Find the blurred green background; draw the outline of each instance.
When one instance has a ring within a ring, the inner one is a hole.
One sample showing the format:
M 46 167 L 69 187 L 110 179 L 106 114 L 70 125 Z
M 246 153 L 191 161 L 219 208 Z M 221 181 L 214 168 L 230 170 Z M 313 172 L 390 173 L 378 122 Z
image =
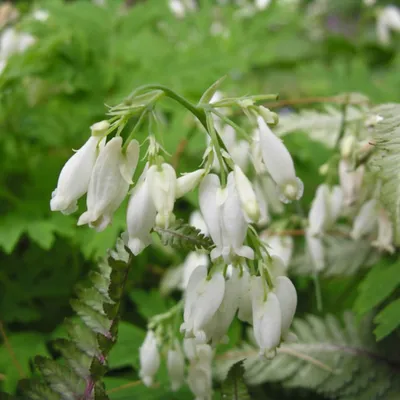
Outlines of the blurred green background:
M 148 83 L 161 83 L 196 101 L 207 87 L 223 75 L 228 75 L 222 90 L 230 95 L 278 93 L 281 99 L 317 98 L 309 103 L 313 108 L 323 98 L 346 92 L 358 92 L 368 96 L 373 104 L 398 100 L 400 93 L 400 35 L 394 32 L 389 45 L 379 43 L 375 28 L 377 8 L 369 8 L 360 0 L 310 1 L 275 0 L 264 10 L 256 10 L 251 2 L 199 0 L 195 11 L 187 11 L 183 19 L 175 16 L 165 0 L 120 1 L 108 0 L 103 7 L 90 1 L 43 0 L 3 3 L 0 24 L 3 32 L 12 24 L 18 31 L 32 34 L 36 42 L 23 52 L 11 55 L 0 75 L 0 324 L 0 390 L 15 394 L 18 379 L 29 376 L 32 372 L 30 361 L 35 354 L 49 354 L 48 340 L 63 332 L 61 324 L 71 313 L 69 302 L 75 284 L 84 278 L 99 257 L 103 256 L 124 228 L 124 207 L 118 211 L 112 226 L 99 235 L 86 227 L 76 227 L 76 215 L 64 216 L 50 213 L 49 201 L 62 166 L 70 156 L 72 148 L 79 148 L 88 136 L 90 125 L 104 117 L 108 105 L 116 105 L 137 86 Z M 135 380 L 138 364 L 137 349 L 144 337 L 146 318 L 166 309 L 169 301 L 161 297 L 157 288 L 161 276 L 169 265 L 179 263 L 184 256 L 156 247 L 152 250 L 147 249 L 135 262 L 127 286 L 120 340 L 111 356 L 110 365 L 116 376 Z M 287 142 L 295 157 L 310 200 L 317 184 L 317 172 L 331 151 L 301 134 L 288 136 Z M 359 276 L 332 279 L 322 283 L 326 296 L 325 312 L 340 313 L 352 305 Z M 167 101 L 163 105 L 167 128 L 165 147 L 172 155 L 183 137 L 194 128 L 186 112 Z M 200 164 L 204 141 L 198 134 L 180 160 L 181 173 Z M 297 283 L 301 299 L 299 312 L 317 312 L 311 280 L 303 277 Z M 290 399 L 303 398 L 272 385 L 255 394 L 255 398 Z M 136 394 L 142 398 L 172 398 L 161 389 L 153 391 L 142 388 Z M 190 197 L 179 204 L 180 214 L 187 216 L 192 206 Z M 122 382 L 122 378 L 110 377 L 109 388 Z M 38 18 L 37 10 L 48 12 L 47 18 Z M 10 359 L 9 345 L 14 350 L 17 361 Z M 306 394 L 305 398 L 323 399 L 316 395 Z M 190 398 L 183 391 L 179 398 Z M 378 1 L 380 7 L 390 2 Z M 6 334 L 10 343 L 3 343 Z

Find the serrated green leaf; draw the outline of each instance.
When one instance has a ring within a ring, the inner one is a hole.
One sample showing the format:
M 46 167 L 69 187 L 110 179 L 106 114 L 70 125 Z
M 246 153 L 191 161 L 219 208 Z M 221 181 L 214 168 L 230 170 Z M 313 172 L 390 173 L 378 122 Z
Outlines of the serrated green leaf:
M 221 389 L 222 399 L 233 400 L 249 400 L 251 398 L 246 385 L 244 381 L 244 376 L 245 370 L 241 361 L 232 366 L 228 373 L 227 377 L 222 384 Z
M 360 284 L 358 288 L 359 293 L 354 305 L 354 308 L 358 314 L 362 315 L 381 303 L 400 285 L 400 277 L 399 270 L 400 264 L 398 261 L 388 260 L 389 261 L 384 261 L 374 266 Z
M 377 340 L 381 340 L 395 330 L 400 324 L 400 299 L 397 299 L 389 304 L 375 317 L 374 322 L 379 325 L 375 328 L 374 332 L 376 336 Z

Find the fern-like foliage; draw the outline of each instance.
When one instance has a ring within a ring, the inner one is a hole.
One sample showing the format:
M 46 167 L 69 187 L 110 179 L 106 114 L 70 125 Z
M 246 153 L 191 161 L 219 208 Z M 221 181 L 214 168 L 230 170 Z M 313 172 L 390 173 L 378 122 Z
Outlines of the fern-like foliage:
M 280 382 L 285 388 L 303 388 L 316 391 L 331 399 L 350 400 L 394 400 L 400 398 L 400 383 L 398 379 L 398 375 L 400 368 L 400 360 L 390 360 L 380 352 L 370 334 L 370 320 L 358 325 L 351 313 L 344 313 L 344 323 L 330 314 L 323 319 L 312 315 L 294 321 L 293 330 L 298 339 L 296 343 L 281 344 L 276 357 L 270 360 L 260 358 L 257 349 L 249 344 L 244 344 L 241 348 L 233 350 L 220 356 L 217 360 L 216 372 L 219 378 L 224 379 L 231 366 L 242 360 L 245 371 L 244 378 L 248 385 L 258 385 L 265 382 Z
M 178 219 L 175 224 L 168 228 L 161 228 L 157 227 L 153 230 L 159 234 L 164 245 L 183 250 L 193 251 L 202 249 L 208 251 L 210 251 L 214 245 L 211 239 L 203 234 L 200 230 Z
M 375 125 L 372 137 L 373 142 L 375 143 L 375 150 L 370 161 L 370 166 L 375 169 L 382 183 L 380 193 L 380 199 L 390 213 L 394 226 L 395 244 L 400 245 L 400 176 L 399 172 L 400 154 L 400 104 L 386 104 L 377 107 L 372 110 L 372 114 L 381 116 L 383 119 Z
M 368 99 L 363 96 L 358 94 L 349 94 L 336 97 L 338 102 L 346 102 L 349 104 L 341 109 L 337 107 L 325 107 L 325 111 L 309 110 L 304 110 L 298 113 L 290 113 L 280 116 L 279 123 L 276 128 L 276 133 L 281 136 L 288 134 L 288 133 L 301 131 L 306 133 L 311 139 L 321 142 L 327 146 L 333 148 L 340 133 L 344 117 L 345 127 L 345 133 L 352 133 L 356 131 L 359 133 L 360 123 L 365 117 L 365 106 L 361 107 L 350 104 L 355 103 L 366 104 Z
M 104 386 L 101 380 L 107 370 L 107 357 L 117 338 L 120 302 L 129 266 L 129 254 L 123 249 L 123 245 L 120 240 L 117 245 L 118 251 L 110 252 L 108 257 L 100 263 L 97 270 L 90 273 L 89 278 L 90 284 L 86 286 L 78 286 L 77 291 L 77 298 L 70 302 L 79 319 L 70 319 L 65 322 L 69 339 L 58 339 L 53 342 L 53 346 L 62 356 L 63 362 L 40 356 L 35 358 L 35 364 L 44 379 L 24 383 L 24 399 L 35 400 L 87 400 L 91 399 L 104 400 L 108 399 Z
M 222 398 L 228 400 L 249 400 L 251 399 L 246 385 L 244 381 L 244 376 L 245 370 L 242 362 L 238 362 L 231 367 L 226 378 L 222 384 L 221 390 Z

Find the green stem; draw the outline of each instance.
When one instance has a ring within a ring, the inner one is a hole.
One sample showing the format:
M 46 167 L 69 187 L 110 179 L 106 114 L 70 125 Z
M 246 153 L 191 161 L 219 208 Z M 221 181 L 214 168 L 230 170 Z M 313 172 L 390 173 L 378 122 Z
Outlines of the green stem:
M 150 84 L 141 86 L 136 89 L 129 95 L 128 99 L 132 99 L 136 95 L 142 91 L 147 90 L 162 90 L 166 96 L 176 101 L 181 104 L 196 116 L 207 131 L 206 115 L 203 109 L 196 106 L 180 95 L 174 91 L 165 86 L 157 84 Z

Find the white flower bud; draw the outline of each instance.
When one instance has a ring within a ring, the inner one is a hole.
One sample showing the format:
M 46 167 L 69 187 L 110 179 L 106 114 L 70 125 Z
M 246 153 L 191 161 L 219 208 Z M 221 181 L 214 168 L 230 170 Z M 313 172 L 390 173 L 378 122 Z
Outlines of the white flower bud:
M 325 269 L 325 251 L 322 240 L 320 238 L 313 235 L 307 230 L 306 233 L 306 239 L 307 251 L 311 261 L 314 267 L 317 272 L 321 271 Z
M 182 352 L 178 346 L 174 346 L 176 348 L 168 350 L 167 359 L 167 365 L 168 373 L 171 383 L 171 387 L 172 391 L 177 391 L 182 385 L 184 381 L 184 373 L 185 363 L 184 358 Z
M 82 214 L 78 221 L 78 225 L 89 224 L 90 227 L 94 227 L 97 231 L 103 231 L 112 221 L 113 215 L 127 195 L 132 176 L 135 170 L 139 156 L 139 143 L 135 140 L 131 141 L 128 146 L 125 155 L 122 151 L 122 137 L 114 137 L 105 146 L 101 151 L 95 163 L 89 185 L 87 197 L 87 211 Z
M 388 5 L 381 10 L 378 16 L 377 21 L 377 36 L 379 41 L 384 45 L 388 45 L 390 42 L 390 31 L 392 30 L 396 31 L 400 31 L 400 9 L 393 5 Z
M 341 140 L 340 147 L 341 154 L 342 158 L 347 159 L 350 157 L 356 145 L 357 141 L 354 135 L 347 135 Z
M 176 197 L 176 191 L 177 183 L 176 173 L 173 167 L 167 163 L 163 163 L 160 167 L 154 165 L 150 167 L 147 174 L 147 178 L 149 181 L 151 195 L 157 211 L 156 224 L 160 227 L 167 228 L 174 220 L 173 210 Z
M 110 124 L 108 121 L 104 120 L 91 125 L 91 132 L 92 136 L 103 137 L 107 132 L 110 126 Z
M 395 250 L 393 244 L 393 225 L 386 210 L 382 208 L 379 210 L 378 223 L 378 236 L 376 240 L 372 242 L 372 245 L 382 251 L 386 251 L 392 254 Z
M 291 156 L 284 144 L 270 129 L 263 119 L 259 116 L 257 120 L 259 128 L 261 150 L 264 163 L 269 173 L 278 186 L 281 196 L 281 201 L 287 202 L 300 199 L 303 193 L 304 186 L 300 179 L 296 177 L 293 161 Z
M 275 293 L 272 292 L 266 293 L 264 285 L 263 278 L 254 276 L 251 281 L 252 291 L 253 328 L 254 336 L 257 343 L 260 348 L 260 355 L 269 357 L 275 353 L 275 349 L 279 345 L 281 336 L 282 316 L 279 301 Z
M 211 279 L 207 280 L 207 270 L 205 266 L 200 266 L 195 269 L 190 277 L 186 291 L 184 311 L 184 322 L 181 327 L 181 331 L 185 331 L 187 336 L 194 335 L 199 342 L 205 343 L 207 339 L 204 329 L 214 315 L 221 304 L 224 295 L 225 287 L 225 281 L 221 273 L 217 272 L 212 275 Z
M 160 364 L 160 357 L 157 346 L 157 341 L 154 332 L 152 330 L 148 331 L 144 342 L 139 350 L 140 364 L 140 370 L 139 375 L 143 382 L 147 386 L 151 386 L 153 383 L 154 376 L 157 372 L 159 368 Z
M 99 148 L 103 146 L 104 142 L 99 142 L 99 138 L 91 136 L 85 144 L 67 161 L 62 170 L 58 179 L 57 188 L 53 191 L 50 203 L 50 207 L 52 211 L 60 211 L 65 214 L 69 214 L 77 210 L 77 200 L 87 192 L 89 183 L 99 150 Z
M 350 206 L 355 203 L 359 196 L 363 180 L 365 170 L 363 165 L 359 166 L 355 171 L 349 161 L 342 159 L 339 163 L 339 175 L 340 185 L 342 189 L 343 195 L 343 202 L 345 206 Z
M 176 193 L 176 198 L 179 198 L 183 196 L 187 193 L 193 190 L 200 182 L 203 177 L 205 170 L 203 169 L 198 169 L 198 170 L 185 174 L 177 179 L 176 184 L 177 184 Z
M 329 216 L 329 196 L 330 198 L 329 187 L 324 184 L 319 186 L 318 186 L 315 197 L 311 205 L 308 219 L 309 221 L 309 233 L 313 235 L 320 234 L 325 228 L 328 222 Z
M 375 199 L 371 199 L 364 204 L 355 218 L 353 223 L 353 227 L 352 231 L 350 235 L 354 240 L 358 240 L 363 236 L 370 233 L 375 227 L 377 222 L 377 203 Z
M 137 255 L 146 247 L 151 243 L 151 239 L 150 230 L 154 227 L 156 215 L 156 209 L 151 196 L 148 179 L 146 179 L 147 171 L 144 171 L 132 193 L 129 202 L 127 212 L 127 237 L 126 244 L 133 254 Z
M 261 239 L 264 243 L 268 245 L 268 251 L 271 256 L 279 257 L 282 261 L 286 270 L 290 263 L 292 257 L 294 245 L 293 239 L 291 236 L 283 235 L 268 235 L 267 231 L 261 232 Z
M 238 193 L 242 208 L 245 213 L 251 221 L 256 222 L 260 219 L 260 209 L 259 205 L 257 201 L 256 195 L 252 187 L 251 183 L 247 177 L 243 172 L 239 166 L 235 165 L 234 170 L 234 175 L 237 192 Z
M 271 111 L 267 108 L 263 106 L 259 106 L 258 109 L 258 111 L 260 115 L 264 120 L 266 124 L 277 124 L 279 120 L 279 119 L 278 115 L 274 112 Z M 266 0 L 262 0 L 264 1 Z
M 297 293 L 295 288 L 293 284 L 290 279 L 284 276 L 280 276 L 276 278 L 274 292 L 278 299 L 280 307 L 282 317 L 281 322 L 281 335 L 284 340 L 287 335 L 290 327 L 294 317 L 297 305 Z

